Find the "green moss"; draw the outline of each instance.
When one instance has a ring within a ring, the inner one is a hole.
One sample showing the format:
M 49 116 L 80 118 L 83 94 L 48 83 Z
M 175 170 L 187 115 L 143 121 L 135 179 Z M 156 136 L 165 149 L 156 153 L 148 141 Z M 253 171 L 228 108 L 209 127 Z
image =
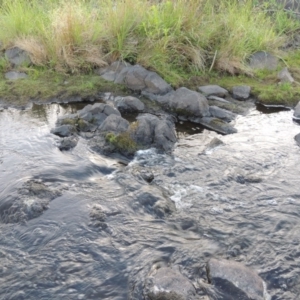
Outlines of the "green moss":
M 129 132 L 124 132 L 117 135 L 113 133 L 107 133 L 105 138 L 107 142 L 114 146 L 117 150 L 121 152 L 125 152 L 131 154 L 138 150 L 138 146 L 134 140 L 132 138 Z
M 105 92 L 120 93 L 124 94 L 128 90 L 123 86 L 109 82 L 94 74 L 76 75 L 67 75 L 45 70 L 40 70 L 36 68 L 31 68 L 24 70 L 29 74 L 29 78 L 12 81 L 6 80 L 3 75 L 0 75 L 0 99 L 11 105 L 25 105 L 32 101 L 36 101 L 40 103 L 45 103 L 54 98 L 60 100 L 67 99 L 74 96 L 80 96 L 82 99 L 95 95 L 100 92 Z

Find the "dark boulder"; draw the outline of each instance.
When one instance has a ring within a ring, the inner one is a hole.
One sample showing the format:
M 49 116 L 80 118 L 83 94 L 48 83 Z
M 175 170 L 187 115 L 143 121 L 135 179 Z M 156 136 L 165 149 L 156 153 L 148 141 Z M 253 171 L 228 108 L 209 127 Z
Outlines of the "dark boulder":
M 184 87 L 178 89 L 163 96 L 157 98 L 157 100 L 165 109 L 170 110 L 177 115 L 188 119 L 191 117 L 201 117 L 210 116 L 209 108 L 208 103 L 206 97 L 199 93 L 188 89 Z
M 263 281 L 254 271 L 240 263 L 234 261 L 224 260 L 210 259 L 207 265 L 207 272 L 209 283 L 211 283 L 219 295 L 217 299 L 228 300 L 238 299 L 241 300 L 265 300 L 266 293 L 264 283 Z
M 209 108 L 211 116 L 217 118 L 221 119 L 227 122 L 229 122 L 235 119 L 237 115 L 234 113 L 230 111 L 220 108 L 216 106 L 210 106 Z
M 66 151 L 71 149 L 75 147 L 77 147 L 76 146 L 78 142 L 78 137 L 74 136 L 72 136 L 63 138 L 59 141 L 58 148 L 62 151 Z
M 128 96 L 126 97 L 116 97 L 114 101 L 117 109 L 122 112 L 140 112 L 144 110 L 145 106 L 143 102 L 137 98 L 136 97 Z
M 135 142 L 143 147 L 150 147 L 152 146 L 157 148 L 168 152 L 172 150 L 174 145 L 177 140 L 174 122 L 169 117 L 165 116 L 158 117 L 154 115 L 148 114 L 143 114 L 139 116 L 138 115 L 136 125 L 132 128 L 131 135 Z
M 224 97 L 228 95 L 228 91 L 225 89 L 217 85 L 207 85 L 205 86 L 200 86 L 198 89 L 200 92 L 206 96 L 213 96 Z
M 125 132 L 128 128 L 129 126 L 129 122 L 120 116 L 113 114 L 111 114 L 105 119 L 101 125 L 98 130 L 101 132 L 111 132 L 118 133 Z

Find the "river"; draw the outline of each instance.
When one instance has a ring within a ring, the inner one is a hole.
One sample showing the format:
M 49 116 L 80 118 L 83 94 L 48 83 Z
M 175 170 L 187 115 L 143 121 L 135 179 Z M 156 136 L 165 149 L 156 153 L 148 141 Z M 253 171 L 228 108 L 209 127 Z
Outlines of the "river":
M 85 139 L 80 138 L 78 145 L 72 151 L 60 152 L 56 145 L 59 138 L 49 133 L 59 116 L 81 109 L 85 104 L 50 104 L 46 105 L 35 105 L 25 110 L 7 109 L 0 111 L 0 233 L 0 300 L 55 299 L 143 299 L 143 283 L 153 265 L 159 264 L 176 266 L 196 286 L 199 297 L 204 296 L 199 284 L 205 277 L 205 264 L 210 257 L 226 258 L 239 261 L 255 270 L 265 281 L 272 300 L 295 300 L 300 298 L 300 163 L 300 150 L 294 139 L 300 128 L 292 119 L 292 111 L 263 113 L 253 108 L 247 116 L 240 116 L 234 121 L 238 134 L 222 136 L 210 131 L 181 126 L 179 134 L 180 138 L 173 155 L 162 154 L 153 149 L 138 152 L 133 160 L 127 166 L 90 150 Z M 172 214 L 161 217 L 154 212 L 148 204 L 142 205 L 135 200 L 146 193 L 162 198 L 169 198 L 175 203 L 176 209 Z M 32 183 L 40 184 L 54 195 L 34 216 L 29 213 L 36 201 L 26 188 Z M 215 137 L 224 143 L 214 148 L 205 146 Z M 149 184 L 139 175 L 143 173 L 152 174 L 154 179 Z

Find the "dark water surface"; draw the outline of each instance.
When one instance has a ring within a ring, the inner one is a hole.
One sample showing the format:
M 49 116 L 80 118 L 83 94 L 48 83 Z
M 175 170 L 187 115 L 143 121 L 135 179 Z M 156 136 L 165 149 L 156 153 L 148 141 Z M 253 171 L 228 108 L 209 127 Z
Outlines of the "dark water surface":
M 53 104 L 44 106 L 34 105 L 31 110 L 21 111 L 11 109 L 0 111 L 0 215 L 13 202 L 29 209 L 33 201 L 30 195 L 21 195 L 22 187 L 32 180 L 43 183 L 50 190 L 60 190 L 60 195 L 51 201 L 48 208 L 39 217 L 16 223 L 0 222 L 0 299 L 143 299 L 142 291 L 145 278 L 153 266 L 159 264 L 175 266 L 199 288 L 205 277 L 205 264 L 210 257 L 220 257 L 240 261 L 257 271 L 265 281 L 272 299 L 300 299 L 300 150 L 293 138 L 300 130 L 300 126 L 292 122 L 292 111 L 263 114 L 255 110 L 245 117 L 238 117 L 235 123 L 238 134 L 223 136 L 195 127 L 195 135 L 182 135 L 173 156 L 163 155 L 152 149 L 138 153 L 134 161 L 126 167 L 109 158 L 101 156 L 89 150 L 86 140 L 80 139 L 78 145 L 71 151 L 61 153 L 56 146 L 57 137 L 49 133 L 58 116 L 82 108 L 78 106 Z M 176 212 L 162 219 L 135 201 L 143 192 L 170 198 L 176 203 Z M 216 136 L 225 144 L 209 150 L 204 145 Z M 154 179 L 150 185 L 138 175 L 140 171 L 153 172 Z

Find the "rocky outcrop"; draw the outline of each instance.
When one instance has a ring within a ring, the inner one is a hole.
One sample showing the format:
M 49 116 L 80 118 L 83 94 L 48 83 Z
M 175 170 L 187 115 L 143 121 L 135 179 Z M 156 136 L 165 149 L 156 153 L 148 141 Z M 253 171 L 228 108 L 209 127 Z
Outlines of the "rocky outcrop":
M 24 66 L 28 66 L 32 63 L 29 55 L 26 51 L 21 49 L 18 47 L 15 47 L 8 49 L 5 51 L 5 55 L 6 59 L 10 62 L 13 67 Z
M 249 86 L 242 85 L 240 86 L 236 86 L 232 88 L 232 93 L 234 98 L 240 100 L 245 100 L 249 98 L 250 97 L 251 87 Z
M 164 81 L 156 72 L 149 71 L 139 65 L 132 65 L 122 62 L 115 62 L 107 67 L 99 69 L 97 72 L 101 77 L 109 81 L 112 81 L 119 84 L 124 84 L 130 89 L 134 91 L 143 91 L 154 94 L 163 95 L 167 93 L 172 90 L 171 86 Z
M 189 280 L 185 277 L 178 271 L 168 267 L 161 267 L 161 268 L 153 270 L 149 275 L 145 283 L 144 293 L 145 299 L 150 300 L 192 300 L 199 299 L 196 296 L 196 291 L 194 287 Z
M 207 265 L 207 273 L 209 282 L 213 285 L 218 295 L 217 299 L 228 300 L 236 299 L 243 300 L 266 300 L 266 293 L 263 280 L 252 270 L 248 268 L 242 264 L 234 261 L 224 260 L 210 259 Z
M 249 64 L 250 68 L 255 69 L 259 69 L 276 70 L 276 69 L 278 65 L 278 58 L 275 56 L 267 52 L 261 51 L 260 51 L 251 55 L 249 59 Z

